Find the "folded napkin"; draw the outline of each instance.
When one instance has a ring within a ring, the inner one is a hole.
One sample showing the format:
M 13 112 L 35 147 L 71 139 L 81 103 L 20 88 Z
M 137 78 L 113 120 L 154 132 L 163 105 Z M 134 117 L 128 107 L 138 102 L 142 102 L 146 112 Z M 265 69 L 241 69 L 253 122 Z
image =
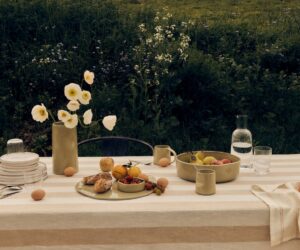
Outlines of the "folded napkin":
M 279 245 L 280 243 L 296 238 L 300 238 L 300 194 L 297 190 L 300 184 L 300 183 L 287 183 L 279 185 L 274 186 L 266 185 L 252 185 L 252 192 L 269 206 L 270 210 L 270 230 L 271 246 Z

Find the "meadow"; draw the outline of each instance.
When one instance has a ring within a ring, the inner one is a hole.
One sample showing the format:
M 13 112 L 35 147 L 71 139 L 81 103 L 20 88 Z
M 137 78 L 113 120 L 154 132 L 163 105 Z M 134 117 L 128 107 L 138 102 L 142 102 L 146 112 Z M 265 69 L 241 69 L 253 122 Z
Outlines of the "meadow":
M 96 78 L 92 91 L 93 97 L 92 107 L 99 119 L 107 114 L 116 114 L 119 122 L 112 134 L 100 127 L 78 130 L 80 140 L 95 136 L 111 134 L 136 137 L 154 144 L 169 144 L 179 152 L 188 150 L 205 149 L 229 151 L 231 132 L 235 129 L 235 114 L 242 113 L 249 114 L 249 128 L 252 132 L 255 145 L 270 145 L 276 153 L 299 153 L 300 147 L 300 2 L 296 0 L 285 1 L 275 0 L 222 0 L 146 0 L 140 5 L 130 0 L 84 1 L 56 0 L 8 1 L 0 0 L 0 114 L 0 152 L 4 153 L 6 140 L 13 137 L 23 138 L 28 148 L 43 155 L 51 154 L 51 122 L 38 124 L 32 120 L 30 112 L 33 105 L 43 102 L 49 109 L 56 110 L 64 105 L 63 87 L 70 82 L 81 81 L 83 71 L 87 69 L 95 72 Z

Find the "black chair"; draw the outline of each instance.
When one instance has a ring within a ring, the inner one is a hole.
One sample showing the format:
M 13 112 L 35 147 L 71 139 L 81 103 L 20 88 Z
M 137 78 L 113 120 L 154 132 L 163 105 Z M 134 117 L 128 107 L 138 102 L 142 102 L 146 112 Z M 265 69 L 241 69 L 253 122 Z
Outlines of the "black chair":
M 106 136 L 104 137 L 98 137 L 84 140 L 78 143 L 79 156 L 124 156 L 133 155 L 137 156 L 140 155 L 153 155 L 153 146 L 147 142 L 137 139 L 129 137 L 117 136 Z

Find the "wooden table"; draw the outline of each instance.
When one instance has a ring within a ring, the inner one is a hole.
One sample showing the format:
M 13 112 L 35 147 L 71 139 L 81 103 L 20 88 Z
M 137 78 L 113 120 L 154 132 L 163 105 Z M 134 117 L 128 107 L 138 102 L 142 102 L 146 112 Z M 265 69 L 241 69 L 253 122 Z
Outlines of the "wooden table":
M 250 170 L 242 170 L 238 179 L 232 182 L 217 185 L 217 194 L 212 196 L 202 196 L 195 193 L 195 184 L 184 181 L 177 177 L 175 166 L 160 168 L 156 166 L 142 166 L 143 172 L 159 177 L 169 177 L 170 184 L 165 193 L 161 196 L 152 195 L 135 200 L 115 201 L 94 200 L 79 194 L 75 191 L 74 186 L 84 176 L 97 173 L 99 166 L 99 158 L 87 157 L 79 159 L 80 172 L 72 177 L 52 175 L 51 158 L 40 159 L 47 164 L 49 177 L 45 182 L 43 186 L 47 193 L 46 198 L 39 202 L 32 201 L 29 193 L 23 192 L 5 199 L 0 200 L 0 249 L 98 249 L 102 247 L 106 249 L 202 249 L 209 250 L 216 249 L 245 250 L 249 249 L 262 250 L 274 249 L 295 250 L 300 250 L 300 240 L 291 241 L 274 248 L 270 248 L 269 233 L 269 210 L 267 206 L 249 191 L 252 184 L 273 184 L 291 181 L 300 181 L 300 155 L 273 155 L 271 173 L 266 176 L 257 176 Z M 151 161 L 151 157 L 117 157 L 114 162 L 125 163 L 130 159 L 145 161 Z

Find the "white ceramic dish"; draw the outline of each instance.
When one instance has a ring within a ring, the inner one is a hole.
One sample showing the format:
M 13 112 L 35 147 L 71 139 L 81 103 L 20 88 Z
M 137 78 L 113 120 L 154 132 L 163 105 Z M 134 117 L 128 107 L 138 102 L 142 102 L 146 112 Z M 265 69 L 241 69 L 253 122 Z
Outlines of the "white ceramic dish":
M 34 164 L 38 162 L 39 160 L 39 155 L 35 153 L 27 152 L 17 152 L 19 153 L 14 153 L 2 155 L 0 158 L 1 164 L 8 166 L 16 167 L 21 166 L 21 167 L 25 165 L 26 166 Z
M 0 171 L 0 184 L 7 185 L 19 185 L 31 183 L 39 181 L 41 177 L 41 172 L 42 174 L 42 178 L 45 179 L 47 178 L 47 169 L 45 164 L 43 163 L 39 163 L 38 168 L 35 169 L 30 171 L 19 171 L 19 173 L 15 172 Z M 26 179 L 24 176 L 26 173 Z M 27 179 L 29 180 L 24 180 Z
M 1 164 L 0 165 L 0 171 L 12 172 L 29 171 L 33 170 L 37 168 L 38 168 L 39 165 L 43 163 L 40 162 L 38 163 L 36 163 L 32 165 L 20 167 L 13 167 Z

